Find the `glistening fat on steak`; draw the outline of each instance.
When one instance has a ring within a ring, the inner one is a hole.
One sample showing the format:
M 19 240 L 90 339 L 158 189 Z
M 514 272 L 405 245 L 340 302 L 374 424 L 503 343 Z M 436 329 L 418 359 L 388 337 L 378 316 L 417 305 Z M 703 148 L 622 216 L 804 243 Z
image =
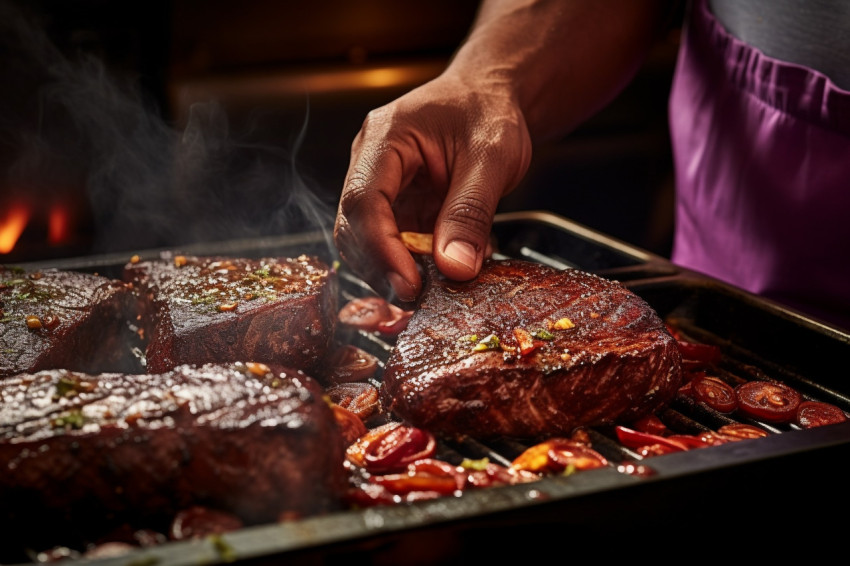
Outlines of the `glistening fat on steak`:
M 681 381 L 681 354 L 657 313 L 642 299 L 619 283 L 575 269 L 561 270 L 522 260 L 486 260 L 478 277 L 468 282 L 451 282 L 440 275 L 428 257 L 426 285 L 417 308 L 388 361 L 383 375 L 383 401 L 392 413 L 414 425 L 436 432 L 485 438 L 500 436 L 529 438 L 571 433 L 577 426 L 589 426 L 638 417 L 661 407 L 674 395 Z
M 318 384 L 301 371 L 255 363 L 180 367 L 166 374 L 83 374 L 59 369 L 15 376 L 0 383 L 0 497 L 4 539 L 37 543 L 38 536 L 48 537 L 47 544 L 68 543 L 56 539 L 81 537 L 123 520 L 150 528 L 169 524 L 177 512 L 196 504 L 233 513 L 247 524 L 276 521 L 281 516 L 306 516 L 337 508 L 346 483 L 343 442 L 331 408 Z
M 125 266 L 124 279 L 133 283 L 140 298 L 142 319 L 149 342 L 146 348 L 147 371 L 155 374 L 179 365 L 248 360 L 282 364 L 311 371 L 328 349 L 333 337 L 337 312 L 337 276 L 319 259 L 303 255 L 296 258 L 248 258 L 202 257 L 177 255 L 169 258 L 131 263 Z
M 123 282 L 92 274 L 52 269 L 28 271 L 18 268 L 0 266 L 0 378 L 44 369 L 61 368 L 95 372 L 104 371 L 139 371 L 139 365 L 130 354 L 133 335 L 127 324 L 133 303 L 131 291 Z

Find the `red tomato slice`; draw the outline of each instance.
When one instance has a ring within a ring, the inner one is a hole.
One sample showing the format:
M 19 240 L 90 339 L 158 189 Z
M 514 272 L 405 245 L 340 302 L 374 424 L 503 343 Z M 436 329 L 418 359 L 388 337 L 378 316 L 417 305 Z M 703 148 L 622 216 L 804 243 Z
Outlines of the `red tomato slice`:
M 353 412 L 339 405 L 333 404 L 332 407 L 337 424 L 347 445 L 349 445 L 357 440 L 361 436 L 367 432 L 367 428 L 361 419 Z
M 466 477 L 462 469 L 443 461 L 430 458 L 425 458 L 409 464 L 405 472 L 372 476 L 369 481 L 382 486 L 392 493 L 397 494 L 407 494 L 414 491 L 435 492 L 444 495 L 452 494 L 464 488 L 466 484 Z
M 664 423 L 656 414 L 650 414 L 631 423 L 631 428 L 637 431 L 662 436 L 667 436 L 670 432 L 669 428 Z
M 352 299 L 338 312 L 338 320 L 344 325 L 370 332 L 379 332 L 389 335 L 396 335 L 406 328 L 413 311 L 408 311 L 401 308 L 380 297 L 374 296 Z
M 404 425 L 398 422 L 390 422 L 370 430 L 347 448 L 346 454 L 347 460 L 371 473 L 383 473 L 400 471 L 406 468 L 408 464 L 417 460 L 432 457 L 436 449 L 436 438 L 428 432 L 418 428 Z
M 810 428 L 843 422 L 847 421 L 847 416 L 845 412 L 837 406 L 829 403 L 816 401 L 805 401 L 800 403 L 797 411 L 796 420 L 797 424 L 804 428 Z
M 561 473 L 571 466 L 578 470 L 585 470 L 603 467 L 608 465 L 608 460 L 587 445 L 571 440 L 563 438 L 554 438 L 530 447 L 513 460 L 511 468 L 515 470 L 523 470 L 538 473 Z
M 756 426 L 745 423 L 731 423 L 720 427 L 717 431 L 720 434 L 732 440 L 742 440 L 766 437 L 769 435 L 768 431 Z
M 352 299 L 339 311 L 338 316 L 339 321 L 343 324 L 369 331 L 375 330 L 380 323 L 393 319 L 394 317 L 390 309 L 390 303 L 381 297 L 373 296 Z
M 737 408 L 738 404 L 737 396 L 734 388 L 724 381 L 716 377 L 706 376 L 698 377 L 692 382 L 692 394 L 695 399 L 722 413 L 731 413 Z
M 357 415 L 361 420 L 365 421 L 374 415 L 379 413 L 381 409 L 378 389 L 373 384 L 362 382 L 352 382 L 333 385 L 326 388 L 326 393 L 333 403 L 347 409 Z
M 739 405 L 738 410 L 746 415 L 756 419 L 776 423 L 793 422 L 796 418 L 797 410 L 802 400 L 801 395 L 794 389 L 784 384 L 766 381 L 750 381 L 735 387 Z
M 328 369 L 327 381 L 331 383 L 346 383 L 356 381 L 363 381 L 375 375 L 379 364 L 377 357 L 354 345 L 348 344 L 337 347 L 327 359 Z
M 683 361 L 687 367 L 707 365 L 713 365 L 721 361 L 722 357 L 722 352 L 718 346 L 681 340 L 677 340 L 678 348 L 682 355 Z

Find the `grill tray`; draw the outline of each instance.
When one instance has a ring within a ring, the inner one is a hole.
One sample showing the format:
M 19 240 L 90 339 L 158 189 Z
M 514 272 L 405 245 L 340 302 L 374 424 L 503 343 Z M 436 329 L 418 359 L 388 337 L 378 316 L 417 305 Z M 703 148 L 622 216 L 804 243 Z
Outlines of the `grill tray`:
M 638 539 L 687 533 L 700 540 L 699 529 L 742 530 L 750 536 L 790 525 L 795 535 L 816 534 L 820 537 L 841 524 L 830 510 L 842 513 L 850 503 L 843 466 L 850 451 L 850 422 L 812 429 L 737 420 L 702 407 L 676 401 L 660 415 L 672 430 L 686 434 L 718 427 L 729 422 L 752 422 L 772 432 L 768 437 L 643 459 L 654 474 L 639 477 L 617 472 L 617 464 L 641 458 L 618 443 L 611 429 L 601 427 L 590 430 L 593 446 L 611 461 L 610 468 L 580 472 L 569 477 L 548 477 L 534 483 L 469 491 L 460 496 L 392 506 L 340 512 L 288 523 L 249 527 L 222 536 L 220 541 L 181 541 L 143 549 L 115 558 L 73 561 L 77 564 L 186 565 L 226 563 L 265 564 L 401 563 L 427 563 L 504 558 L 513 552 L 528 558 L 548 547 L 555 551 L 566 542 L 601 536 Z M 649 302 L 663 318 L 672 317 L 688 336 L 724 349 L 723 370 L 743 379 L 774 378 L 790 385 L 809 398 L 831 402 L 850 412 L 850 381 L 842 362 L 850 358 L 849 334 L 707 277 L 676 267 L 666 260 L 549 213 L 532 211 L 497 215 L 494 229 L 501 256 L 531 259 L 559 267 L 576 267 L 618 280 Z M 325 233 L 309 233 L 182 247 L 181 253 L 252 256 L 314 254 L 330 262 L 337 259 Z M 528 446 L 514 441 L 441 440 L 437 456 L 450 461 L 485 457 L 506 465 Z M 129 256 L 120 254 L 26 264 L 28 268 L 74 269 L 118 277 Z M 394 344 L 369 333 L 357 332 L 344 339 L 386 360 Z M 341 303 L 371 292 L 369 286 L 341 268 Z M 160 250 L 147 250 L 141 258 L 158 257 Z M 837 539 L 821 538 L 818 549 Z M 700 548 L 702 557 L 712 549 Z

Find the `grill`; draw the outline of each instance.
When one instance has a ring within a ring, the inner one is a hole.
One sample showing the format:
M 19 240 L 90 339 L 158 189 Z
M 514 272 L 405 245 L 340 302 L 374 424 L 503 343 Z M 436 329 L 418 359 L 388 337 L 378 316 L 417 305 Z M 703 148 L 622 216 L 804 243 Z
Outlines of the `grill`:
M 681 535 L 691 536 L 702 557 L 712 553 L 703 539 L 719 535 L 720 543 L 731 536 L 762 534 L 773 536 L 787 528 L 794 536 L 819 535 L 818 550 L 837 539 L 822 536 L 843 522 L 837 518 L 850 504 L 843 466 L 850 451 L 850 422 L 810 429 L 745 420 L 678 399 L 658 416 L 676 433 L 691 434 L 739 421 L 757 425 L 772 433 L 764 438 L 646 458 L 641 462 L 652 473 L 637 475 L 621 472 L 618 465 L 642 460 L 639 455 L 619 444 L 611 426 L 590 429 L 592 446 L 611 462 L 608 468 L 580 472 L 567 477 L 547 477 L 529 484 L 472 490 L 458 497 L 447 497 L 408 504 L 346 511 L 291 522 L 250 527 L 214 539 L 168 543 L 93 563 L 191 565 L 237 561 L 248 564 L 311 564 L 353 560 L 378 564 L 426 563 L 503 558 L 514 552 L 531 559 L 540 550 L 575 552 L 587 537 L 619 537 L 647 544 L 642 551 L 682 542 Z M 555 215 L 534 211 L 499 214 L 493 226 L 500 256 L 529 259 L 562 268 L 575 267 L 623 282 L 692 339 L 719 346 L 724 354 L 721 368 L 732 381 L 772 378 L 796 388 L 805 398 L 830 402 L 850 413 L 850 383 L 847 369 L 839 364 L 850 357 L 850 335 L 721 282 L 675 266 L 666 260 Z M 183 253 L 259 256 L 310 253 L 334 261 L 326 234 L 318 232 L 183 247 Z M 506 465 L 530 445 L 508 440 L 485 442 L 463 439 L 440 439 L 437 457 L 457 463 L 464 458 L 484 458 Z M 121 254 L 33 263 L 26 267 L 77 269 L 117 277 L 128 256 Z M 392 341 L 361 330 L 344 338 L 385 361 L 393 347 Z M 340 304 L 372 292 L 368 286 L 342 267 Z M 147 250 L 140 257 L 157 257 L 160 250 Z M 382 365 L 374 381 L 380 382 Z

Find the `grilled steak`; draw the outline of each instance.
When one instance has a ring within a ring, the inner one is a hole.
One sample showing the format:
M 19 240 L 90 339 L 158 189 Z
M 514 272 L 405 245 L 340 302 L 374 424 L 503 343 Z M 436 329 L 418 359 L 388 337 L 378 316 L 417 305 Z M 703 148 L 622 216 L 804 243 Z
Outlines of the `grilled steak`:
M 416 426 L 447 434 L 464 434 L 481 438 L 503 436 L 528 438 L 570 433 L 574 428 L 639 417 L 663 405 L 672 397 L 681 381 L 681 354 L 660 318 L 647 303 L 619 283 L 577 270 L 560 270 L 521 260 L 487 260 L 477 278 L 467 282 L 452 282 L 439 275 L 431 261 L 427 266 L 427 281 L 418 307 L 385 366 L 382 393 L 383 401 L 392 413 Z
M 131 292 L 124 283 L 92 274 L 52 269 L 26 272 L 20 268 L 0 267 L 0 378 L 23 372 L 30 372 L 46 369 L 61 368 L 92 372 L 111 371 L 139 371 L 141 367 L 130 354 L 130 343 L 135 336 L 127 327 L 128 315 L 133 305 Z
M 333 337 L 337 312 L 337 278 L 325 264 L 313 257 L 248 259 L 242 258 L 175 256 L 169 259 L 131 263 L 125 267 L 124 279 L 133 283 L 140 298 L 141 321 L 149 341 L 146 347 L 147 372 L 160 373 L 178 365 L 247 360 L 281 364 L 311 371 L 328 349 Z
M 85 374 L 56 369 L 15 376 L 0 383 L 0 509 L 6 539 L 31 541 L 42 533 L 50 533 L 53 545 L 58 532 L 75 539 L 125 520 L 132 523 L 166 528 L 177 512 L 197 504 L 235 514 L 247 524 L 277 520 L 282 514 L 304 516 L 336 508 L 345 482 L 343 441 L 332 411 L 317 383 L 300 371 L 254 363 L 222 365 L 181 366 L 166 374 Z

